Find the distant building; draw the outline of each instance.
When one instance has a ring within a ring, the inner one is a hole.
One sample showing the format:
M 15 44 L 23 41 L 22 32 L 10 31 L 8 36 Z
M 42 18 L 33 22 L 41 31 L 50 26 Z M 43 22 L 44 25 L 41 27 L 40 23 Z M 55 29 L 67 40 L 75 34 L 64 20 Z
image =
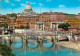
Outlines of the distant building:
M 24 10 L 24 12 L 23 10 L 21 14 L 20 12 L 17 16 L 16 22 L 18 25 L 19 28 L 21 25 L 26 26 L 30 26 L 30 29 L 33 28 L 31 29 L 35 28 L 35 22 L 38 21 L 39 17 L 39 14 L 33 11 L 31 6 L 29 5 L 29 1 L 27 5 Z
M 46 12 L 39 14 L 33 11 L 31 5 L 30 7 L 29 1 L 27 5 L 24 10 L 25 11 L 21 11 L 23 12 L 17 14 L 17 19 L 13 20 L 13 17 L 9 17 L 8 15 L 0 15 L 0 19 L 0 23 L 8 23 L 10 28 L 14 27 L 13 26 L 14 24 L 16 28 L 19 28 L 21 26 L 30 26 L 30 29 L 33 30 L 54 30 L 52 31 L 58 30 L 58 25 L 64 23 L 68 23 L 72 26 L 68 27 L 72 30 L 75 29 L 73 30 L 78 29 L 79 31 L 77 32 L 80 32 L 80 13 L 77 15 L 73 14 L 69 14 L 60 12 L 55 12 L 49 11 L 51 12 Z M 1 18 L 2 16 L 5 18 Z M 5 19 L 6 16 L 7 19 Z
M 39 14 L 33 11 L 31 6 L 29 5 L 29 1 L 27 5 L 24 10 L 25 11 L 21 11 L 23 12 L 17 15 L 18 16 L 38 16 Z
M 78 19 L 66 19 L 68 20 L 63 20 L 66 22 L 70 24 L 71 25 L 70 28 L 73 28 L 80 29 L 80 20 Z
M 80 13 L 77 14 L 80 16 Z

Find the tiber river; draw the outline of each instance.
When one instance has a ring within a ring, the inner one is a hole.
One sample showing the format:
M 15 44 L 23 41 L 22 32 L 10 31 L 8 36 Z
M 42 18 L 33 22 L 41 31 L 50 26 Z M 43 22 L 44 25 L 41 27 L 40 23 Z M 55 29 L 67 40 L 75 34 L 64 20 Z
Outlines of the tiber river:
M 29 43 L 24 43 L 24 44 L 19 40 L 14 40 L 17 41 L 11 44 L 7 44 L 8 46 L 12 48 L 13 51 L 11 52 L 17 56 L 80 56 L 80 52 L 76 51 L 72 49 L 70 49 L 57 45 L 56 45 L 51 42 L 44 41 L 43 43 L 37 43 L 37 41 L 35 40 L 31 40 L 27 42 Z

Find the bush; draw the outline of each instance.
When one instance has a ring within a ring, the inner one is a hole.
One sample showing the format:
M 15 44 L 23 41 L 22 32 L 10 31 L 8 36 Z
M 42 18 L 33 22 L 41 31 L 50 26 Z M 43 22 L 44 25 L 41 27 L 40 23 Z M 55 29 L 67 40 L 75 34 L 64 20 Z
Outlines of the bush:
M 13 17 L 17 18 L 17 14 L 15 13 L 11 13 L 13 14 L 6 14 L 10 17 Z
M 28 29 L 31 27 L 29 26 L 24 27 Z
M 3 24 L 0 23 L 0 27 L 3 27 L 8 28 L 8 24 L 7 23 Z
M 19 27 L 22 29 L 26 28 L 22 25 Z
M 0 16 L 0 18 L 9 19 L 5 16 Z
M 65 24 L 61 24 L 57 27 L 60 28 L 64 29 L 63 30 L 67 31 L 69 26 L 71 26 L 71 25 L 67 23 Z

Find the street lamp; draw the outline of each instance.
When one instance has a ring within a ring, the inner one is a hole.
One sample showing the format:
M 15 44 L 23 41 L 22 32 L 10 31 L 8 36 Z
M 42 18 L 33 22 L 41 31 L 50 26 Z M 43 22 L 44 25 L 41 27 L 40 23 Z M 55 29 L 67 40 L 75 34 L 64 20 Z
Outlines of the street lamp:
M 56 38 L 58 35 L 56 30 L 55 33 L 55 41 L 58 39 Z
M 2 35 L 4 35 L 4 27 L 3 25 L 3 30 Z
M 15 18 L 14 17 L 12 18 L 13 22 L 13 34 L 14 32 L 15 27 L 14 22 Z

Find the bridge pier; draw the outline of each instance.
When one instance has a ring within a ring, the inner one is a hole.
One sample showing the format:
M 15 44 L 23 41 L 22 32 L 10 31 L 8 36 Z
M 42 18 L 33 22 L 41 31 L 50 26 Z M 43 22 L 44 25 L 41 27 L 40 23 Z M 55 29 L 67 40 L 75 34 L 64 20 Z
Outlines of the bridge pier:
M 7 42 L 7 46 L 10 47 L 11 47 L 11 45 L 10 40 L 5 41 Z
M 11 37 L 7 37 L 9 38 L 5 41 L 8 43 L 12 43 L 12 41 Z
M 40 43 L 44 42 L 43 41 L 42 37 L 43 38 L 42 36 L 38 36 L 38 42 Z
M 51 42 L 54 42 L 54 40 L 52 36 L 51 37 Z
M 57 36 L 54 36 L 54 42 L 57 42 Z
M 11 47 L 11 37 L 8 37 L 8 40 L 6 40 L 7 46 L 10 47 Z
M 2 42 L 5 42 L 5 38 L 3 36 L 2 38 Z
M 27 42 L 27 40 L 26 36 L 22 38 L 22 42 L 25 43 Z
M 23 43 L 26 43 L 26 39 L 23 39 Z
M 26 43 L 23 43 L 22 47 L 25 48 L 26 51 Z

